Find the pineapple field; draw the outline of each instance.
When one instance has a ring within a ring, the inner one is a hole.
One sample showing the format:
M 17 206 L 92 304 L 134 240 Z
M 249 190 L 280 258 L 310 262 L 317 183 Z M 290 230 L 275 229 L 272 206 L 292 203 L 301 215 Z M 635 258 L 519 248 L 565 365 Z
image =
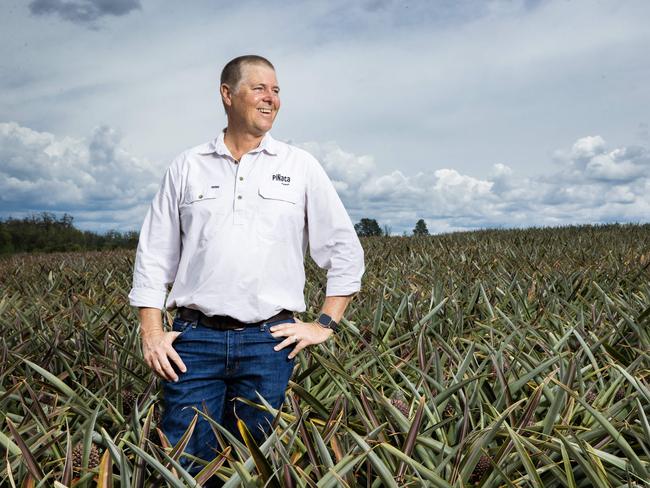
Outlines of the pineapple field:
M 214 475 L 227 487 L 470 487 L 641 487 L 650 484 L 650 224 L 566 227 L 553 229 L 490 230 L 425 237 L 382 237 L 362 239 L 367 265 L 361 292 L 351 304 L 335 339 L 299 354 L 283 407 L 276 414 L 274 431 L 262 445 L 256 445 L 241 425 L 243 443 L 211 421 L 220 448 L 195 479 L 185 472 L 179 463 L 187 437 L 171 446 L 157 426 L 160 419 L 159 385 L 141 358 L 137 314 L 128 304 L 134 251 L 119 251 L 8 256 L 0 260 L 0 486 L 101 486 L 105 487 L 200 486 Z M 324 297 L 325 273 L 307 259 L 306 311 L 300 319 L 314 320 Z M 259 408 L 271 407 L 260 397 Z

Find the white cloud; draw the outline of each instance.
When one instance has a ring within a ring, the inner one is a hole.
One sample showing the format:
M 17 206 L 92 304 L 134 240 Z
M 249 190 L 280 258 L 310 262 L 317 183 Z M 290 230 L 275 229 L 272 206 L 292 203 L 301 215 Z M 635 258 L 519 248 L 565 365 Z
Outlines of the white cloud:
M 124 213 L 150 199 L 161 177 L 159 170 L 146 160 L 134 157 L 120 147 L 120 137 L 114 130 L 104 126 L 95 129 L 88 139 L 57 138 L 52 134 L 37 131 L 12 123 L 0 123 L 0 198 L 4 214 L 12 214 L 43 210 L 66 211 L 74 214 L 78 211 L 94 211 L 106 216 L 113 213 L 106 223 L 122 227 L 139 225 L 142 216 L 126 218 Z
M 565 176 L 572 178 L 586 178 L 597 181 L 608 181 L 629 182 L 642 177 L 650 171 L 650 155 L 645 148 L 638 146 L 621 147 L 608 150 L 604 139 L 599 136 L 587 136 L 576 141 L 570 151 L 566 152 L 560 151 L 556 152 L 556 159 L 564 166 L 571 169 Z
M 505 163 L 494 164 L 486 179 L 469 175 L 452 168 L 435 169 L 410 175 L 400 170 L 383 172 L 375 166 L 373 156 L 357 155 L 343 149 L 334 142 L 299 144 L 319 159 L 328 173 L 354 222 L 363 217 L 377 218 L 381 225 L 388 225 L 395 234 L 411 230 L 419 218 L 424 218 L 433 233 L 472 228 L 593 223 L 613 221 L 647 221 L 650 214 L 650 154 L 646 148 L 637 146 L 610 148 L 601 136 L 580 137 L 568 150 L 556 152 L 559 168 L 556 172 L 522 177 Z M 0 197 L 4 215 L 20 216 L 29 211 L 55 211 L 71 213 L 82 227 L 105 230 L 109 228 L 138 229 L 151 198 L 159 184 L 164 168 L 130 154 L 122 147 L 119 134 L 107 126 L 98 127 L 87 139 L 61 138 L 12 123 L 1 123 L 0 128 Z
M 589 159 L 604 152 L 605 142 L 601 136 L 587 136 L 580 139 L 574 143 L 570 153 L 570 159 L 579 161 L 585 159 Z
M 368 178 L 375 169 L 374 157 L 368 156 L 362 156 L 358 157 L 351 153 L 342 150 L 336 143 L 332 142 L 321 144 L 311 142 L 302 144 L 300 146 L 314 155 L 321 163 L 326 170 L 330 178 L 335 182 L 344 182 L 348 184 L 356 185 Z
M 167 160 L 184 148 L 213 136 L 224 124 L 217 94 L 219 68 L 230 58 L 246 52 L 262 52 L 277 65 L 284 103 L 273 135 L 296 140 L 335 140 L 348 152 L 373 155 L 375 165 L 386 173 L 398 168 L 406 174 L 425 171 L 432 156 L 442 166 L 485 179 L 488 175 L 480 161 L 504 161 L 519 174 L 531 174 L 553 149 L 594 131 L 623 143 L 643 123 L 647 123 L 649 57 L 645 55 L 650 36 L 645 20 L 650 13 L 650 2 L 643 0 L 593 2 L 589 0 L 508 1 L 402 2 L 387 0 L 311 2 L 284 2 L 281 7 L 244 0 L 223 8 L 204 2 L 142 2 L 142 9 L 117 17 L 102 17 L 105 28 L 94 32 L 49 16 L 30 15 L 27 1 L 1 12 L 6 40 L 0 46 L 0 120 L 13 120 L 40 130 L 83 137 L 89 128 L 105 123 L 125 132 L 124 143 L 131 151 L 158 160 Z M 126 13 L 137 1 L 41 0 L 41 5 L 111 5 L 111 13 Z M 241 36 L 243 26 L 268 25 L 269 29 L 249 29 Z
M 578 139 L 569 150 L 556 152 L 561 165 L 559 172 L 521 177 L 510 167 L 502 163 L 494 164 L 488 178 L 483 179 L 461 173 L 449 167 L 409 176 L 398 170 L 383 174 L 364 163 L 369 160 L 369 156 L 357 156 L 346 153 L 347 170 L 343 173 L 334 171 L 338 176 L 352 175 L 348 180 L 337 182 L 341 196 L 355 221 L 363 217 L 375 218 L 383 225 L 389 225 L 394 232 L 410 231 L 418 218 L 424 218 L 432 231 L 439 232 L 471 228 L 577 224 L 616 221 L 647 221 L 650 204 L 649 151 L 642 147 L 621 147 L 610 149 L 600 135 Z M 343 151 L 333 143 L 324 144 L 303 144 L 326 161 L 330 154 L 338 154 Z M 356 170 L 363 174 L 364 178 L 357 178 Z

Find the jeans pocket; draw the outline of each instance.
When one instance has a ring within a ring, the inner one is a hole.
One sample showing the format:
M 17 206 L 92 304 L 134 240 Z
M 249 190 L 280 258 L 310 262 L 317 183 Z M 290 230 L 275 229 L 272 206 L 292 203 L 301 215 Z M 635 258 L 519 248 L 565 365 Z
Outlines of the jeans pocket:
M 281 324 L 288 323 L 295 323 L 295 318 L 288 318 L 290 319 L 285 319 L 268 322 L 264 323 L 263 328 L 264 334 L 268 337 L 275 341 L 279 342 L 285 339 L 285 336 L 274 337 L 270 331 L 270 327 Z
M 193 321 L 184 320 L 179 318 L 175 318 L 172 324 L 172 331 L 181 333 L 175 338 L 174 342 L 178 341 L 181 337 L 185 335 L 188 331 L 192 329 Z

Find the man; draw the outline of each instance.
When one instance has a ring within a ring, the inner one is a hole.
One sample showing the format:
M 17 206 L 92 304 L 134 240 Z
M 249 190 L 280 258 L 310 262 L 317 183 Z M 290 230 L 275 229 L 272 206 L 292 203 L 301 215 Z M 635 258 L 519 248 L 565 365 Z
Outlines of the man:
M 144 360 L 163 381 L 164 410 L 162 428 L 172 444 L 178 441 L 196 412 L 191 407 L 203 410 L 204 404 L 210 416 L 236 435 L 236 418 L 242 419 L 258 442 L 263 439 L 272 419 L 270 414 L 233 400 L 241 396 L 259 404 L 258 393 L 275 408 L 281 407 L 296 355 L 305 347 L 326 341 L 332 335 L 353 294 L 359 291 L 364 268 L 363 252 L 351 222 L 333 186 L 318 162 L 308 152 L 273 139 L 269 133 L 280 107 L 279 89 L 274 67 L 267 59 L 257 56 L 241 56 L 230 61 L 222 70 L 220 90 L 229 125 L 215 140 L 184 152 L 172 162 L 145 218 L 138 245 L 130 303 L 139 307 Z M 318 322 L 306 323 L 294 318 L 292 313 L 306 311 L 303 293 L 305 279 L 303 258 L 308 245 L 312 259 L 328 271 L 326 296 Z M 199 420 L 185 452 L 206 460 L 214 458 L 217 442 L 207 421 Z M 171 332 L 163 332 L 161 310 L 178 309 Z M 174 284 L 165 302 L 168 284 Z

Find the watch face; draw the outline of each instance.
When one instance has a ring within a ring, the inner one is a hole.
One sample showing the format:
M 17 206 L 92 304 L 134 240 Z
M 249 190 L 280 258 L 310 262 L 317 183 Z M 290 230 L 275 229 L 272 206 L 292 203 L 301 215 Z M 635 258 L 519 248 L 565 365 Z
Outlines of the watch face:
M 331 329 L 332 331 L 336 331 L 338 325 L 337 322 L 332 319 L 333 318 L 328 315 L 323 313 L 319 316 L 318 321 L 318 323 L 323 327 Z
M 331 317 L 326 314 L 321 314 L 318 319 L 318 322 L 325 327 L 329 327 L 332 321 Z

